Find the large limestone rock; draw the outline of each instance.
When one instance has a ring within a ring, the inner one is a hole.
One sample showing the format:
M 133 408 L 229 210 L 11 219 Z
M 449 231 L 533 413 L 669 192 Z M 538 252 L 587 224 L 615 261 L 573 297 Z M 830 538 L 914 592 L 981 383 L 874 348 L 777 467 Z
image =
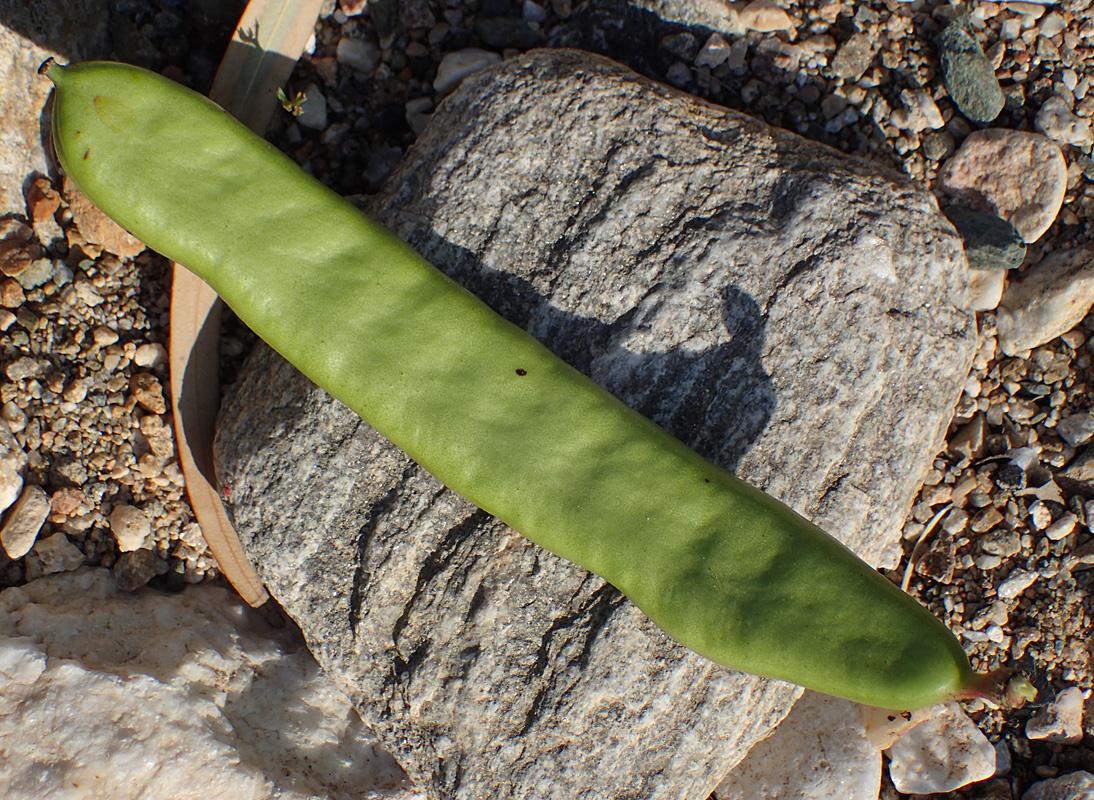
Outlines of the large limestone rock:
M 963 306 L 966 267 L 960 242 L 929 194 L 873 166 L 660 86 L 602 58 L 568 51 L 531 53 L 469 78 L 442 106 L 372 209 L 378 217 L 417 249 L 569 361 L 702 453 L 795 507 L 874 562 L 891 561 L 900 526 L 946 427 L 974 350 L 974 323 Z M 787 710 L 798 689 L 717 667 L 672 642 L 608 584 L 533 545 L 443 487 L 368 426 L 261 347 L 224 406 L 218 438 L 218 469 L 245 545 L 269 588 L 300 625 L 320 663 L 355 687 L 360 712 L 428 796 L 436 798 L 702 798 Z
M 75 800 L 82 797 L 139 800 L 422 800 L 422 795 L 406 785 L 405 775 L 362 723 L 342 688 L 320 669 L 293 629 L 274 629 L 227 587 L 200 585 L 174 597 L 145 587 L 132 593 L 119 591 L 109 569 L 98 567 L 42 577 L 23 586 L 0 591 L 0 754 L 0 796 L 8 800 Z

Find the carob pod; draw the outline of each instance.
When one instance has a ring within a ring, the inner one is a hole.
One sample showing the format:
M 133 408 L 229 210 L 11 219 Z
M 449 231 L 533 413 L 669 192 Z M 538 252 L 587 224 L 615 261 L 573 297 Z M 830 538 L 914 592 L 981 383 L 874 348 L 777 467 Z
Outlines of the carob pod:
M 834 539 L 784 505 L 712 464 L 563 362 L 525 332 L 513 326 L 212 102 L 161 76 L 127 65 L 101 62 L 69 66 L 45 65 L 43 71 L 56 85 L 52 132 L 59 159 L 71 178 L 100 208 L 146 244 L 206 279 L 246 324 L 302 372 L 356 412 L 448 486 L 540 545 L 608 579 L 672 637 L 718 663 L 876 706 L 907 710 L 958 697 L 989 694 L 1005 684 L 1020 695 L 1029 683 L 1004 673 L 976 675 L 956 638 L 940 621 Z

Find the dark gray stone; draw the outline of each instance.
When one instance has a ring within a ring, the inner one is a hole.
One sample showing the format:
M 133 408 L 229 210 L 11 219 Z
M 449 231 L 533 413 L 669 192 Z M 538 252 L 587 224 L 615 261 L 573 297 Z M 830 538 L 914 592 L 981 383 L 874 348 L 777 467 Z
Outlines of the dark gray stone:
M 371 208 L 375 216 L 432 261 L 569 361 L 700 452 L 792 505 L 872 561 L 893 563 L 905 515 L 942 439 L 975 349 L 974 323 L 963 307 L 966 273 L 961 243 L 929 194 L 894 174 L 644 79 L 605 59 L 573 51 L 535 52 L 475 74 L 447 99 Z M 668 639 L 606 582 L 546 552 L 447 490 L 360 419 L 308 382 L 266 348 L 258 350 L 224 406 L 217 441 L 218 475 L 231 491 L 232 512 L 245 547 L 272 593 L 300 625 L 320 663 L 349 686 L 359 710 L 423 791 L 431 798 L 702 798 L 788 708 L 796 688 L 717 667 Z
M 995 119 L 1004 108 L 1005 98 L 990 62 L 977 41 L 959 20 L 949 24 L 936 39 L 945 84 L 949 95 L 963 115 L 973 122 L 985 124 Z
M 1011 223 L 995 215 L 978 212 L 958 206 L 948 206 L 943 212 L 954 225 L 964 242 L 969 267 L 976 269 L 1018 269 L 1027 253 L 1025 241 Z
M 484 46 L 493 49 L 500 50 L 508 48 L 527 49 L 535 45 L 536 41 L 536 32 L 523 19 L 511 17 L 489 17 L 476 19 L 475 32 Z
M 116 586 L 122 592 L 132 592 L 150 582 L 155 576 L 166 574 L 169 565 L 150 550 L 142 549 L 133 551 L 121 553 L 112 570 Z

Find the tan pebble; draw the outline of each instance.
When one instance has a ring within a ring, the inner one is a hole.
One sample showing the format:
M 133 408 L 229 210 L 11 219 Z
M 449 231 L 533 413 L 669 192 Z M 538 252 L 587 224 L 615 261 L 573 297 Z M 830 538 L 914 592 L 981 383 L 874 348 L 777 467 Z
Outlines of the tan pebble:
M 1040 346 L 1073 329 L 1089 311 L 1094 300 L 1094 252 L 1084 248 L 1056 250 L 1035 266 L 1024 272 L 1021 280 L 1010 284 L 1003 295 L 996 317 L 1000 350 L 1009 355 L 1016 356 L 1021 352 Z
M 8 425 L 12 433 L 19 433 L 25 429 L 27 421 L 27 417 L 24 411 L 11 401 L 7 401 L 0 410 L 0 415 Z
M 1076 350 L 1084 344 L 1086 339 L 1085 335 L 1080 331 L 1076 329 L 1070 330 L 1061 335 L 1062 341 L 1070 347 Z
M 974 491 L 977 487 L 977 481 L 974 476 L 970 476 L 958 482 L 954 487 L 951 493 L 951 501 L 956 507 L 960 508 L 964 505 L 967 495 Z
M 72 487 L 64 487 L 54 492 L 50 499 L 50 504 L 52 512 L 62 517 L 67 517 L 77 510 L 81 505 L 85 503 L 86 499 L 81 491 Z
M 64 390 L 64 375 L 58 372 L 53 372 L 48 375 L 46 379 L 46 386 L 52 393 L 59 394 Z
M 950 501 L 952 490 L 951 485 L 940 483 L 930 486 L 925 486 L 920 494 L 920 501 L 924 502 L 933 507 Z
M 40 486 L 27 485 L 9 511 L 6 522 L 0 532 L 0 542 L 9 556 L 14 559 L 21 558 L 33 547 L 38 535 L 50 512 L 50 498 Z
M 36 542 L 34 548 L 34 553 L 37 558 L 35 567 L 40 575 L 76 570 L 86 560 L 86 556 L 70 542 L 63 532 L 57 532 L 50 536 Z M 30 576 L 30 565 L 28 564 L 28 579 Z
M 104 298 L 95 289 L 90 283 L 85 280 L 81 280 L 76 282 L 74 287 L 77 298 L 89 307 L 96 307 L 104 302 Z
M 1078 687 L 1073 686 L 1064 689 L 1046 706 L 1041 709 L 1026 723 L 1025 730 L 1027 737 L 1032 740 L 1038 740 L 1064 744 L 1075 744 L 1083 739 L 1083 711 L 1085 702 L 1082 690 Z
M 131 378 L 129 384 L 131 395 L 140 406 L 155 414 L 163 414 L 167 410 L 162 387 L 159 381 L 153 376 L 147 373 L 138 373 Z
M 110 528 L 122 552 L 130 552 L 140 549 L 151 533 L 151 524 L 145 512 L 138 508 L 125 504 L 120 504 L 111 511 L 109 518 Z
M 1034 21 L 1039 18 L 1045 13 L 1045 9 L 1042 5 L 1032 2 L 1019 2 L 1008 2 L 1004 4 L 1007 9 L 1012 12 L 1031 19 Z
M 119 339 L 118 333 L 112 329 L 104 325 L 99 325 L 94 328 L 92 334 L 94 343 L 99 346 L 106 346 L 116 343 Z
M 1067 184 L 1067 166 L 1059 147 L 1044 135 L 1003 129 L 985 129 L 970 134 L 959 149 L 943 166 L 939 174 L 940 186 L 946 194 L 976 210 L 994 214 L 1010 221 L 1027 242 L 1034 242 L 1046 232 L 1056 218 L 1062 206 Z
M 187 566 L 184 573 L 184 581 L 188 584 L 198 584 L 202 583 L 205 577 L 205 571 Z
M 0 283 L 0 306 L 7 308 L 16 308 L 22 306 L 26 299 L 22 286 L 15 280 L 10 278 Z
M 48 179 L 40 176 L 32 183 L 26 194 L 27 207 L 31 221 L 36 224 L 51 219 L 61 205 L 61 198 Z
M 983 445 L 985 433 L 985 420 L 983 415 L 978 413 L 972 420 L 957 431 L 951 438 L 949 444 L 950 452 L 968 458 L 974 458 L 978 456 Z
M 92 243 L 103 246 L 111 252 L 123 258 L 130 258 L 145 250 L 143 243 L 120 227 L 88 200 L 66 176 L 62 189 L 63 194 L 68 203 L 73 220 L 83 238 Z
M 1044 531 L 1046 538 L 1052 541 L 1058 541 L 1065 538 L 1072 533 L 1078 522 L 1078 518 L 1073 513 L 1066 513 L 1059 519 L 1054 522 Z
M 821 0 L 817 10 L 818 15 L 821 19 L 830 24 L 835 23 L 843 9 L 842 0 Z
M 0 309 L 0 330 L 6 331 L 16 322 L 17 318 L 13 312 L 5 308 L 6 309 Z
M 747 29 L 759 32 L 772 32 L 786 30 L 794 26 L 794 20 L 782 9 L 769 0 L 755 0 L 742 9 L 739 16 L 740 22 Z
M 62 395 L 65 400 L 71 403 L 81 403 L 87 396 L 89 383 L 88 379 L 76 379 L 69 384 L 64 390 Z
M 145 479 L 152 479 L 162 474 L 162 468 L 159 459 L 150 453 L 142 456 L 138 463 L 138 470 Z

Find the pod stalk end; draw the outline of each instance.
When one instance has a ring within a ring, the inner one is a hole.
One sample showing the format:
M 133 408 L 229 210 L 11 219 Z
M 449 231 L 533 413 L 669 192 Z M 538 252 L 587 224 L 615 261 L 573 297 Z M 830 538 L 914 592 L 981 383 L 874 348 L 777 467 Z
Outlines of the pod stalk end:
M 39 66 L 37 71 L 40 76 L 44 76 L 48 78 L 56 85 L 57 79 L 61 71 L 64 67 L 56 62 L 55 58 L 51 56 L 48 58 Z
M 1035 699 L 1037 693 L 1035 688 L 1026 676 L 1017 670 L 1006 668 L 999 668 L 978 676 L 970 686 L 957 693 L 955 699 L 962 700 L 980 699 L 992 705 L 1006 709 L 1018 709 Z

